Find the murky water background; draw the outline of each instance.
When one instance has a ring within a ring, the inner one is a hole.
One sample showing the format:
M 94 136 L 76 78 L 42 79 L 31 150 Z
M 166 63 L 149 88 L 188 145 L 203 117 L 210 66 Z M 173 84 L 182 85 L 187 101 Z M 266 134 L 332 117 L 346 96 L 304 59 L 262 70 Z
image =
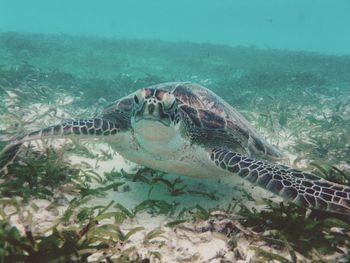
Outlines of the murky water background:
M 100 3 L 93 1 L 57 1 L 2 1 L 0 11 L 0 122 L 1 148 L 7 144 L 6 140 L 64 120 L 97 116 L 107 104 L 142 87 L 168 81 L 190 81 L 199 83 L 217 93 L 245 116 L 267 140 L 288 155 L 290 165 L 344 184 L 349 184 L 350 130 L 350 4 L 346 1 L 307 1 L 186 1 L 104 1 Z M 50 260 L 59 257 L 63 260 L 75 256 L 77 261 L 112 260 L 119 262 L 146 259 L 156 262 L 218 262 L 222 259 L 244 262 L 274 257 L 259 251 L 257 247 L 291 260 L 330 255 L 330 260 L 347 261 L 349 247 L 349 223 L 343 218 L 313 214 L 292 207 L 280 208 L 278 199 L 269 207 L 271 214 L 247 213 L 267 206 L 258 189 L 246 184 L 244 188 L 229 179 L 198 179 L 160 173 L 142 168 L 123 159 L 104 142 L 92 139 L 87 141 L 55 140 L 33 143 L 23 149 L 8 174 L 0 179 L 1 228 L 4 233 L 10 233 L 9 227 L 15 226 L 22 237 L 15 236 L 19 243 L 33 248 L 32 259 L 38 260 L 47 251 Z M 0 257 L 24 254 L 10 242 L 11 234 L 4 234 L 0 239 L 12 252 L 0 250 Z M 70 243 L 71 250 L 65 248 L 70 237 L 76 235 L 77 239 Z M 53 247 L 43 247 L 47 235 Z M 28 238 L 28 227 L 35 240 Z M 339 232 L 329 231 L 336 226 Z M 317 233 L 309 240 L 310 233 Z M 95 220 L 100 224 L 93 227 Z M 52 230 L 56 225 L 58 233 Z
M 247 0 L 223 0 L 219 2 L 214 0 L 169 1 L 153 0 L 145 2 L 134 0 L 127 1 L 117 0 L 107 0 L 99 2 L 93 0 L 61 1 L 50 1 L 40 0 L 24 1 L 18 0 L 10 1 L 2 0 L 0 11 L 0 31 L 40 32 L 60 34 L 85 35 L 107 37 L 168 40 L 175 41 L 207 42 L 234 45 L 253 46 L 266 49 L 273 48 L 293 50 L 303 50 L 337 54 L 350 54 L 349 24 L 350 3 L 346 0 L 321 0 L 316 2 L 311 0 L 281 1 L 275 0 L 265 1 Z

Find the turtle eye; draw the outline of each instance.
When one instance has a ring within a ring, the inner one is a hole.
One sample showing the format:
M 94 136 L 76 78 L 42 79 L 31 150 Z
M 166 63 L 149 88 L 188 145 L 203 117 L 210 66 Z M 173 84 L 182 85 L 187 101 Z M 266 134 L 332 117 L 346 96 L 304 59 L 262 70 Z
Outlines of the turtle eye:
M 134 95 L 134 102 L 137 104 L 139 104 L 139 100 L 137 96 L 138 95 Z
M 175 104 L 176 100 L 174 95 L 169 93 L 165 93 L 167 94 L 164 94 L 163 99 L 163 105 L 165 109 L 169 109 L 173 108 L 173 107 Z
M 133 99 L 134 99 L 135 104 L 139 105 L 143 103 L 145 95 L 145 91 L 143 90 L 138 90 L 135 94 Z

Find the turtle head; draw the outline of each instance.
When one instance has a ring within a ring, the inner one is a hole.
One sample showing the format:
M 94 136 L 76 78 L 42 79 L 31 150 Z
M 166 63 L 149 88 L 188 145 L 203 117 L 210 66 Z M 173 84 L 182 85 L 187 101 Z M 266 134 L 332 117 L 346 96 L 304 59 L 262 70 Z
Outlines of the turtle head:
M 181 120 L 181 116 L 178 107 L 176 99 L 173 93 L 168 91 L 158 89 L 147 88 L 141 89 L 134 93 L 134 108 L 132 113 L 131 122 L 136 138 L 142 146 L 150 145 L 146 148 L 160 148 L 164 149 L 177 147 L 175 141 L 178 139 Z
M 149 88 L 138 90 L 134 95 L 134 109 L 132 119 L 134 123 L 147 120 L 159 122 L 168 127 L 174 127 L 178 124 L 180 120 L 180 116 L 175 96 L 171 92 L 167 91 L 157 90 Z

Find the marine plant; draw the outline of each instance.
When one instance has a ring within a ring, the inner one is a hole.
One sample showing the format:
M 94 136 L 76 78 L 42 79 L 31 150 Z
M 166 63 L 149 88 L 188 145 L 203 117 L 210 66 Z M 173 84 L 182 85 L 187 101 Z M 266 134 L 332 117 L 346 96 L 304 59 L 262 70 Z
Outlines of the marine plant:
M 349 104 L 348 87 L 350 79 L 350 58 L 303 53 L 239 47 L 235 48 L 206 44 L 172 43 L 129 40 L 107 40 L 66 36 L 24 35 L 12 33 L 0 33 L 0 53 L 2 64 L 0 68 L 0 96 L 3 102 L 0 106 L 0 114 L 3 121 L 0 132 L 1 139 L 23 134 L 48 122 L 58 122 L 65 118 L 71 118 L 94 113 L 91 108 L 99 109 L 114 98 L 123 96 L 141 87 L 167 81 L 192 81 L 204 84 L 227 99 L 229 103 L 238 109 L 272 142 L 280 146 L 283 150 L 301 156 L 294 161 L 294 165 L 307 165 L 308 169 L 329 180 L 349 185 L 349 141 Z M 0 261 L 8 262 L 40 260 L 44 258 L 53 262 L 77 262 L 94 261 L 91 256 L 99 252 L 101 256 L 95 261 L 118 262 L 146 262 L 151 259 L 158 260 L 163 256 L 158 252 L 150 250 L 146 257 L 140 256 L 130 240 L 134 234 L 144 231 L 140 228 L 126 229 L 124 225 L 137 220 L 138 215 L 149 212 L 154 216 L 169 216 L 168 227 L 179 227 L 188 222 L 198 223 L 213 220 L 210 209 L 195 204 L 191 207 L 183 208 L 179 198 L 190 195 L 200 196 L 214 201 L 217 197 L 214 192 L 191 189 L 182 178 L 172 178 L 149 169 L 140 169 L 130 173 L 115 171 L 99 175 L 94 169 L 102 162 L 113 157 L 110 151 L 96 155 L 88 146 L 74 141 L 57 150 L 47 145 L 36 147 L 29 146 L 23 149 L 8 174 L 2 176 L 0 187 Z M 260 211 L 243 206 L 228 211 L 245 229 L 254 231 L 258 239 L 264 240 L 273 250 L 256 249 L 257 261 L 276 260 L 282 262 L 296 262 L 300 256 L 321 261 L 324 256 L 331 254 L 341 255 L 340 260 L 349 261 L 349 219 L 329 214 L 321 214 L 289 205 L 267 202 L 267 209 Z M 23 208 L 40 209 L 30 202 L 38 197 L 51 202 L 47 209 L 58 214 L 59 218 L 47 229 L 33 231 L 30 226 L 30 214 L 20 222 L 26 229 L 14 226 L 12 219 L 17 216 L 23 217 Z M 131 208 L 126 208 L 120 200 L 103 205 L 92 205 L 91 200 L 113 191 L 133 191 L 132 183 L 142 184 L 149 192 L 148 198 Z M 65 154 L 75 154 L 99 160 L 95 165 L 85 164 L 73 165 L 65 158 Z M 153 191 L 158 187 L 167 188 L 167 198 L 178 198 L 173 202 L 156 199 Z M 147 232 L 146 244 L 164 234 L 161 229 Z M 36 104 L 50 106 L 44 111 L 34 108 Z M 228 235 L 232 248 L 236 241 L 232 238 L 236 232 Z M 67 97 L 74 97 L 72 102 L 64 104 Z M 253 200 L 248 190 L 245 199 Z M 61 205 L 65 207 L 63 214 L 58 213 Z M 80 59 L 72 59 L 78 52 Z M 6 143 L 0 142 L 1 149 Z M 99 55 L 93 50 L 100 50 Z
M 350 248 L 349 237 L 349 219 L 344 216 L 337 216 L 330 214 L 320 213 L 316 211 L 309 212 L 305 209 L 291 204 L 289 205 L 267 201 L 268 206 L 266 210 L 258 211 L 254 209 L 249 209 L 243 205 L 238 213 L 241 217 L 240 221 L 243 226 L 252 228 L 253 231 L 261 234 L 261 238 L 274 247 L 278 249 L 288 249 L 293 262 L 297 261 L 294 253 L 298 252 L 308 259 L 314 252 L 316 255 L 338 253 L 345 255 Z

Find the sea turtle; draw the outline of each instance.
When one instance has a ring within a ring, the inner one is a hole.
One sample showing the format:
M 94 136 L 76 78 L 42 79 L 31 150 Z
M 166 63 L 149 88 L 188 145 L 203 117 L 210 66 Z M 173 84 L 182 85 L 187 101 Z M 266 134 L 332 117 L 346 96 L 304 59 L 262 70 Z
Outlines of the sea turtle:
M 45 138 L 57 138 L 73 136 L 98 136 L 107 139 L 115 149 L 119 153 L 127 159 L 150 168 L 173 173 L 197 177 L 237 176 L 281 196 L 286 200 L 305 207 L 345 214 L 350 214 L 350 187 L 327 181 L 314 175 L 289 168 L 271 161 L 281 159 L 281 153 L 262 139 L 246 119 L 221 98 L 208 89 L 197 84 L 182 82 L 172 82 L 146 87 L 116 101 L 106 107 L 100 118 L 87 119 L 68 121 L 33 132 L 14 141 L 2 151 L 0 165 L 5 166 L 5 162 L 14 158 L 17 151 L 23 142 Z

